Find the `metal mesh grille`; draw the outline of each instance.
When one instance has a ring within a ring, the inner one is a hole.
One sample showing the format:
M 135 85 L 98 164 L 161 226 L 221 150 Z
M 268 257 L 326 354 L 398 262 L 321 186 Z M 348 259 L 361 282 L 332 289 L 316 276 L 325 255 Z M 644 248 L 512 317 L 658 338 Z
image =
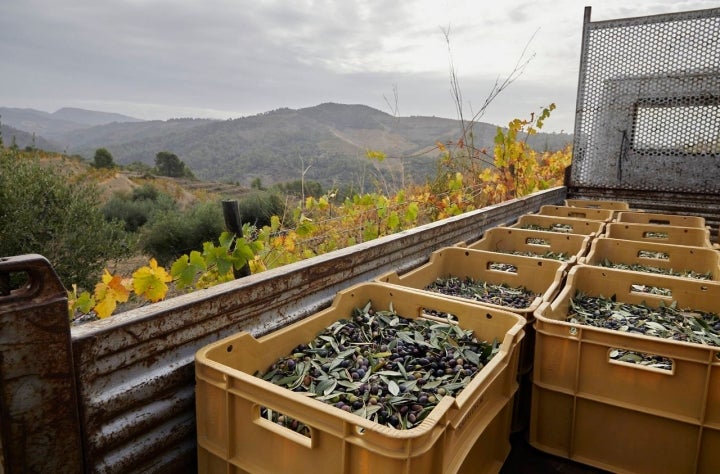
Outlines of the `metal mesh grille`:
M 570 183 L 574 186 L 703 193 L 720 193 L 720 8 L 700 11 L 590 23 L 588 10 L 584 27 L 575 130 L 574 157 Z

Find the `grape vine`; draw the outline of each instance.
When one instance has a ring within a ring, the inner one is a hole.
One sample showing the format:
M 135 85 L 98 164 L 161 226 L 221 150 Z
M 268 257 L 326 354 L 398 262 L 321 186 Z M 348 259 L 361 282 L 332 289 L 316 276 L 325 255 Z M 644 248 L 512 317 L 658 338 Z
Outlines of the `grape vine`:
M 561 151 L 538 153 L 527 144 L 527 138 L 541 128 L 556 105 L 552 104 L 536 118 L 511 120 L 506 131 L 498 127 L 492 156 L 485 150 L 477 150 L 460 140 L 456 143 L 437 144 L 440 155 L 437 177 L 433 183 L 408 186 L 391 196 L 378 193 L 355 195 L 337 204 L 333 190 L 318 198 L 308 197 L 294 209 L 285 223 L 280 216 L 272 216 L 270 224 L 259 229 L 245 223 L 241 237 L 225 232 L 220 235 L 218 243 L 205 242 L 202 251 L 192 251 L 173 262 L 168 271 L 152 259 L 128 277 L 112 274 L 106 270 L 92 292 L 79 292 L 75 284 L 68 293 L 70 318 L 74 319 L 83 314 L 94 314 L 104 319 L 115 312 L 119 305 L 132 299 L 149 303 L 164 299 L 171 292 L 193 291 L 233 280 L 236 271 L 248 265 L 253 274 L 476 209 L 562 184 L 565 169 L 570 163 L 572 154 L 569 146 Z M 374 159 L 384 156 L 381 152 L 368 151 L 368 157 Z

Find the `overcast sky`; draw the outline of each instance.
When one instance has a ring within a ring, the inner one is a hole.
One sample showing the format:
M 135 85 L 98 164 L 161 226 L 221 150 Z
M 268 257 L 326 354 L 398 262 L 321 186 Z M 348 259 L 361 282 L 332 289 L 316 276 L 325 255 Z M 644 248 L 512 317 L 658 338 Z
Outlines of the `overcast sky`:
M 466 114 L 478 111 L 496 81 L 510 75 L 518 61 L 530 60 L 521 76 L 493 102 L 480 120 L 501 125 L 555 102 L 559 107 L 546 123 L 546 130 L 572 132 L 584 6 L 592 5 L 592 21 L 719 7 L 719 0 L 587 0 L 414 0 L 410 1 L 352 0 L 3 0 L 0 9 L 0 106 L 34 108 L 50 112 L 66 106 L 121 113 L 144 119 L 166 119 L 176 117 L 237 118 L 283 107 L 300 108 L 327 102 L 365 104 L 392 114 L 396 104 L 400 116 L 427 115 L 457 118 L 449 77 L 451 56 L 458 78 Z M 449 31 L 450 49 L 442 31 Z

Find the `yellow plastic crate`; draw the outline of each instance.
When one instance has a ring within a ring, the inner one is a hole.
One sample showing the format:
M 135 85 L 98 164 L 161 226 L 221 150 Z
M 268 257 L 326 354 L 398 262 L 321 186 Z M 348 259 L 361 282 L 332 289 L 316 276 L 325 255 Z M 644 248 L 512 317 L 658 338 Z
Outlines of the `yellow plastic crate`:
M 677 341 L 566 322 L 571 299 L 578 290 L 589 296 L 615 296 L 618 301 L 655 307 L 677 301 L 678 307 L 718 313 L 720 309 L 720 283 L 578 265 L 570 270 L 565 287 L 553 302 L 546 302 L 535 312 L 536 341 L 529 443 L 540 450 L 614 472 L 666 474 L 720 472 L 720 361 L 720 347 Z M 616 350 L 625 350 L 665 357 L 671 361 L 671 371 L 614 360 L 610 355 Z M 671 298 L 634 291 L 634 284 L 670 289 Z
M 587 255 L 579 259 L 579 263 L 600 266 L 606 261 L 627 265 L 635 264 L 644 266 L 670 270 L 681 273 L 691 271 L 702 275 L 709 274 L 712 280 L 720 280 L 720 253 L 709 248 L 674 245 L 606 238 L 594 239 Z
M 525 214 L 520 217 L 517 222 L 509 227 L 524 229 L 528 227 L 534 227 L 527 230 L 536 230 L 549 231 L 563 233 L 597 236 L 603 233 L 606 223 L 599 221 L 572 218 L 532 214 Z M 569 229 L 568 231 L 564 230 L 549 230 L 558 226 L 562 226 Z
M 539 231 L 505 227 L 498 227 L 487 230 L 481 239 L 465 247 L 471 249 L 505 253 L 520 252 L 531 253 L 540 258 L 548 252 L 567 254 L 566 263 L 573 263 L 585 254 L 590 243 L 591 237 L 586 235 L 572 234 L 564 234 L 555 232 Z
M 710 238 L 710 233 L 707 228 L 693 227 L 685 227 L 655 224 L 640 224 L 616 222 L 607 224 L 605 232 L 605 236 L 609 238 L 625 240 L 630 240 L 678 245 L 702 247 L 713 248 Z
M 538 295 L 527 307 L 519 308 L 475 301 L 457 296 L 440 295 L 445 298 L 502 309 L 520 314 L 526 319 L 525 333 L 520 352 L 519 376 L 532 371 L 534 347 L 533 313 L 543 301 L 550 301 L 559 291 L 568 268 L 568 264 L 559 261 L 476 250 L 471 250 L 460 247 L 447 247 L 432 253 L 427 263 L 402 275 L 392 272 L 379 276 L 377 281 L 421 291 L 439 278 L 456 277 L 460 279 L 470 278 L 494 284 L 504 284 L 513 288 L 523 287 Z M 492 269 L 493 264 L 508 264 L 516 267 L 516 271 L 512 272 Z
M 519 344 L 523 336 L 524 319 L 513 313 L 374 282 L 357 285 L 339 292 L 330 307 L 289 326 L 257 339 L 244 331 L 204 347 L 196 353 L 196 394 L 198 466 L 200 473 L 349 473 L 386 472 L 416 474 L 443 472 L 498 472 L 510 450 L 509 435 L 513 396 L 517 388 L 516 376 Z M 264 369 L 302 343 L 306 343 L 335 321 L 351 317 L 354 308 L 363 306 L 371 300 L 374 307 L 388 309 L 391 305 L 398 314 L 410 318 L 423 317 L 425 310 L 432 309 L 453 314 L 462 328 L 472 330 L 479 340 L 502 340 L 498 353 L 474 377 L 457 397 L 445 396 L 420 424 L 412 429 L 396 430 L 263 380 L 252 374 Z M 307 425 L 311 431 L 308 437 L 260 417 L 261 407 L 272 409 Z
M 576 199 L 566 199 L 564 202 L 566 206 L 584 208 L 608 209 L 615 211 L 629 211 L 630 209 L 629 205 L 626 201 L 604 200 Z
M 394 271 L 377 277 L 376 281 L 397 285 L 423 291 L 426 287 L 440 278 L 456 277 L 460 279 L 470 278 L 496 284 L 504 284 L 513 288 L 523 287 L 538 295 L 529 306 L 521 308 L 478 302 L 484 306 L 494 307 L 518 313 L 527 317 L 532 317 L 532 313 L 542 302 L 551 300 L 559 290 L 568 267 L 567 263 L 549 259 L 513 255 L 481 250 L 474 250 L 461 247 L 446 247 L 432 253 L 427 263 L 400 275 Z M 495 264 L 513 265 L 516 271 L 497 270 L 492 268 Z M 441 297 L 464 301 L 473 301 L 466 298 L 443 295 Z
M 615 215 L 614 211 L 610 209 L 590 208 L 585 208 L 566 206 L 542 205 L 538 213 L 540 215 L 572 218 L 605 222 L 611 221 Z
M 694 227 L 705 228 L 705 219 L 698 216 L 678 215 L 642 212 L 619 212 L 617 218 L 617 222 L 633 223 L 640 224 L 665 225 L 683 227 Z

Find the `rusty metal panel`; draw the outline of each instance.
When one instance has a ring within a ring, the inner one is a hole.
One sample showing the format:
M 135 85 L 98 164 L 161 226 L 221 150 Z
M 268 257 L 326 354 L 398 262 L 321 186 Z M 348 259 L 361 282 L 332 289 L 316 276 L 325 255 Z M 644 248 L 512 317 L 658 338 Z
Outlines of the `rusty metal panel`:
M 720 26 L 720 8 L 670 14 L 596 22 L 591 22 L 589 6 L 585 15 L 575 124 L 573 165 L 569 184 L 570 188 L 589 188 L 717 195 L 720 191 Z
M 5 283 L 0 293 L 0 431 L 3 465 L 0 470 L 9 473 L 49 472 L 56 473 L 77 473 L 83 471 L 80 429 L 71 352 L 67 295 L 49 262 L 38 254 L 18 257 L 0 258 L 0 279 Z M 11 275 L 23 275 L 28 279 L 20 288 L 11 289 Z
M 560 187 L 434 223 L 196 292 L 116 315 L 111 318 L 72 328 L 73 353 L 78 377 L 79 402 L 87 472 L 110 473 L 129 473 L 190 472 L 196 468 L 194 393 L 194 354 L 200 348 L 221 338 L 242 330 L 261 335 L 301 319 L 329 305 L 336 292 L 358 282 L 367 281 L 390 270 L 405 270 L 425 263 L 432 251 L 458 242 L 478 240 L 486 229 L 515 221 L 521 214 L 537 211 L 541 205 L 562 203 L 566 196 L 566 188 Z

